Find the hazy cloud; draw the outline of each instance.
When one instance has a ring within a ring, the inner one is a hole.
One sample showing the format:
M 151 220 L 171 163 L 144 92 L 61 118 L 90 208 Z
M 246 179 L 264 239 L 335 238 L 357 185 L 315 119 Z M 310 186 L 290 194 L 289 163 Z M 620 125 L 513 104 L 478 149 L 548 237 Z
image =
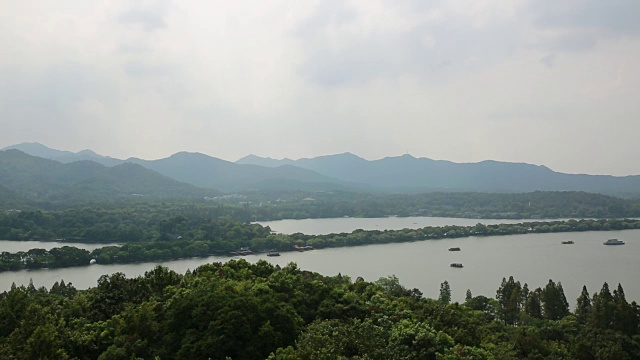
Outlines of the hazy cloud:
M 128 61 L 130 62 L 125 63 L 123 67 L 124 72 L 129 76 L 142 78 L 149 77 L 157 77 L 166 75 L 170 74 L 171 70 L 169 66 L 158 64 L 150 64 L 132 61 Z
M 500 0 L 470 1 L 313 0 L 301 2 L 287 0 L 214 2 L 193 0 L 65 1 L 26 0 L 7 3 L 0 29 L 0 42 L 6 50 L 0 60 L 0 147 L 24 141 L 39 141 L 54 147 L 71 150 L 90 148 L 107 156 L 157 158 L 182 150 L 197 151 L 233 161 L 249 153 L 274 157 L 306 157 L 350 151 L 369 159 L 405 153 L 455 161 L 506 160 L 545 164 L 556 170 L 628 174 L 640 172 L 633 167 L 634 160 L 621 161 L 640 151 L 634 134 L 640 131 L 638 99 L 640 92 L 640 22 L 636 21 L 640 3 L 636 1 L 569 0 L 552 2 L 540 0 L 506 1 Z
M 545 65 L 550 68 L 552 68 L 555 62 L 557 55 L 555 54 L 549 54 L 545 56 L 539 60 Z
M 565 28 L 588 29 L 624 35 L 630 35 L 637 36 L 640 32 L 640 23 L 637 18 L 640 13 L 640 2 L 633 0 L 610 0 L 606 1 L 594 0 L 568 0 L 551 2 L 544 0 L 532 0 L 528 9 L 533 12 L 533 22 L 535 26 L 542 28 Z
M 148 8 L 144 9 L 136 8 L 129 9 L 124 12 L 118 17 L 118 21 L 122 24 L 140 26 L 145 31 L 152 31 L 166 28 L 167 25 L 164 19 L 164 10 L 160 7 L 156 7 L 154 8 Z

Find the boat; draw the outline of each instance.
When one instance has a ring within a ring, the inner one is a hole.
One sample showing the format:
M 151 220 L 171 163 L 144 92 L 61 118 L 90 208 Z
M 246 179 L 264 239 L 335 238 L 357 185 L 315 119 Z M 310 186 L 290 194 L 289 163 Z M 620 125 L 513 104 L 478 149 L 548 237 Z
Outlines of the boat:
M 244 256 L 249 255 L 254 253 L 247 247 L 241 247 L 239 250 L 231 252 L 230 255 L 237 256 Z
M 458 251 L 462 250 L 458 247 L 453 247 L 448 249 L 450 251 Z
M 570 240 L 568 241 L 562 241 L 561 244 L 574 244 L 574 242 Z
M 616 239 L 609 239 L 602 244 L 607 245 L 624 245 L 625 243 L 626 242 Z
M 458 268 L 463 268 L 463 265 L 460 263 L 453 263 L 449 266 L 453 267 Z
M 275 257 L 280 256 L 280 253 L 278 252 L 269 252 L 268 251 L 267 256 L 271 257 Z

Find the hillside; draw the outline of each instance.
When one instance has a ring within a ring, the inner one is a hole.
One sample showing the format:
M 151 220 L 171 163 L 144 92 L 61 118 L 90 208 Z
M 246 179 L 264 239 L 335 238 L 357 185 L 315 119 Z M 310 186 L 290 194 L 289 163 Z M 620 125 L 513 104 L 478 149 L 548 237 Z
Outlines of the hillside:
M 308 190 L 347 189 L 365 186 L 334 179 L 303 168 L 285 165 L 273 168 L 256 165 L 242 165 L 198 153 L 181 152 L 164 159 L 156 160 L 128 159 L 128 161 L 138 164 L 172 178 L 181 181 L 205 188 L 213 188 L 228 192 L 249 189 L 277 189 L 285 187 Z
M 240 164 L 253 164 L 267 166 L 291 165 L 317 172 L 324 175 L 345 181 L 367 184 L 374 188 L 409 193 L 432 191 L 520 192 L 543 191 L 582 191 L 617 195 L 640 194 L 640 176 L 630 176 L 620 177 L 610 176 L 560 173 L 543 166 L 520 163 L 501 162 L 488 160 L 476 163 L 456 163 L 448 161 L 417 158 L 407 155 L 370 161 L 361 158 L 349 153 L 294 160 L 277 160 L 251 155 L 236 161 Z
M 126 162 L 135 163 L 173 179 L 199 187 L 232 192 L 253 189 L 261 190 L 352 191 L 413 193 L 430 192 L 521 192 L 544 191 L 580 191 L 621 196 L 640 196 L 640 176 L 615 176 L 559 173 L 540 165 L 504 162 L 489 160 L 476 163 L 462 163 L 403 155 L 370 161 L 349 153 L 294 160 L 288 159 L 279 160 L 249 155 L 234 163 L 200 153 L 180 152 L 167 158 L 156 160 L 129 158 Z M 82 179 L 97 169 L 95 165 L 115 166 L 126 161 L 102 156 L 88 150 L 76 153 L 51 149 L 36 143 L 23 143 L 8 148 L 20 148 L 32 155 L 71 164 L 79 163 L 80 174 L 74 174 Z M 40 180 L 27 176 L 22 181 L 32 182 Z M 87 164 L 87 159 L 91 159 L 92 166 Z M 35 183 L 34 188 L 45 186 Z
M 84 150 L 77 153 L 52 149 L 38 143 L 23 143 L 4 148 L 7 150 L 19 150 L 30 155 L 64 163 L 70 163 L 89 160 L 107 166 L 114 166 L 128 162 L 137 164 L 176 180 L 203 188 L 221 190 L 229 192 L 251 189 L 263 189 L 274 190 L 291 189 L 309 191 L 352 190 L 366 188 L 366 184 L 356 184 L 335 179 L 303 168 L 291 166 L 282 166 L 242 165 L 199 153 L 179 152 L 167 158 L 156 160 L 147 160 L 136 158 L 121 160 L 103 156 L 89 150 Z
M 106 167 L 92 161 L 80 161 L 66 164 L 29 155 L 17 150 L 0 151 L 0 183 L 10 190 L 31 200 L 61 202 L 79 202 L 112 200 L 116 198 L 146 197 L 155 198 L 175 198 L 213 196 L 218 195 L 218 191 L 200 189 L 192 185 L 182 183 L 164 176 L 135 164 L 123 164 L 112 167 Z
M 12 208 L 18 204 L 18 196 L 13 192 L 1 184 L 0 185 L 0 210 L 4 210 Z
M 88 149 L 77 152 L 65 151 L 53 149 L 39 143 L 22 143 L 3 148 L 2 150 L 8 150 L 12 149 L 19 150 L 27 154 L 64 163 L 69 163 L 79 161 L 88 160 L 96 162 L 105 166 L 114 166 L 125 162 L 122 160 L 100 155 Z

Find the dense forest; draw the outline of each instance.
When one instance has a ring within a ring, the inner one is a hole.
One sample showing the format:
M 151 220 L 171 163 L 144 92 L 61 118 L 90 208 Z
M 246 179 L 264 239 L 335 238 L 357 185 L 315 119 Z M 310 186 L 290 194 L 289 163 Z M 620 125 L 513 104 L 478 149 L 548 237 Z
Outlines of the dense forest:
M 539 192 L 518 194 L 458 193 L 429 193 L 417 195 L 378 195 L 344 192 L 260 192 L 256 191 L 199 200 L 173 202 L 147 201 L 108 202 L 97 205 L 62 207 L 44 204 L 20 209 L 6 209 L 0 213 L 0 239 L 47 239 L 58 238 L 77 239 L 81 241 L 133 241 L 153 238 L 175 230 L 167 227 L 172 218 L 193 223 L 198 223 L 221 219 L 230 219 L 245 222 L 286 219 L 342 217 L 431 216 L 504 219 L 573 218 L 626 218 L 640 217 L 640 199 L 622 199 L 603 195 L 578 192 Z M 142 234 L 147 228 L 154 228 L 158 233 Z
M 227 204 L 242 202 L 247 205 L 247 220 L 255 221 L 266 220 L 340 217 L 345 216 L 357 217 L 410 216 L 422 216 L 511 219 L 550 218 L 591 218 L 636 217 L 640 216 L 640 201 L 636 199 L 623 199 L 605 195 L 581 192 L 538 192 L 527 193 L 470 193 L 438 192 L 409 195 L 403 194 L 375 194 L 340 192 L 318 192 L 314 193 L 286 192 L 246 192 L 236 196 L 227 197 Z
M 553 218 L 587 218 L 640 217 L 640 199 L 634 198 L 624 199 L 605 195 L 581 192 L 484 193 L 466 193 L 440 192 L 409 195 L 336 191 L 249 191 L 194 199 L 152 200 L 147 197 L 130 196 L 127 200 L 117 197 L 97 202 L 90 197 L 81 198 L 80 192 L 74 191 L 73 202 L 45 202 L 21 201 L 9 192 L 4 192 L 0 185 L 0 210 L 39 210 L 52 212 L 67 211 L 72 212 L 80 210 L 95 213 L 95 209 L 116 210 L 135 215 L 152 211 L 162 214 L 170 213 L 213 218 L 226 217 L 245 222 L 288 219 L 344 217 L 425 216 L 510 219 Z
M 253 264 L 241 260 L 204 265 L 183 275 L 159 266 L 138 278 L 127 278 L 121 273 L 101 277 L 96 287 L 81 292 L 65 282 L 56 283 L 49 290 L 31 285 L 11 288 L 0 295 L 0 358 L 9 359 L 373 359 L 577 359 L 622 360 L 640 358 L 640 307 L 634 302 L 628 302 L 620 285 L 611 290 L 607 284 L 591 296 L 585 287 L 576 302 L 566 299 L 561 284 L 551 281 L 533 290 L 510 277 L 502 280 L 495 296 L 472 295 L 468 290 L 464 304 L 450 303 L 451 293 L 447 281 L 441 284 L 439 299 L 427 299 L 416 289 L 406 289 L 396 277 L 383 278 L 373 283 L 340 275 L 329 277 L 301 270 L 294 263 L 282 268 L 263 261 Z

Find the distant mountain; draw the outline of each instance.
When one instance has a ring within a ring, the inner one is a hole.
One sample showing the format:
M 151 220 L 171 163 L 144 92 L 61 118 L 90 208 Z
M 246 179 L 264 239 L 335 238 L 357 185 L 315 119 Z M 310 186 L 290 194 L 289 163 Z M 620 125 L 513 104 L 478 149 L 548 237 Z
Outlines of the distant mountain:
M 113 167 L 127 162 L 137 164 L 175 180 L 203 188 L 220 190 L 230 192 L 250 189 L 269 190 L 295 190 L 318 191 L 340 190 L 353 191 L 384 191 L 410 193 L 442 191 L 453 192 L 520 192 L 543 191 L 581 191 L 614 195 L 640 195 L 640 176 L 617 177 L 613 176 L 558 173 L 544 166 L 521 163 L 502 162 L 489 160 L 476 163 L 456 163 L 449 161 L 418 158 L 408 155 L 391 157 L 370 161 L 349 153 L 294 160 L 288 159 L 280 160 L 249 155 L 234 163 L 199 153 L 179 152 L 165 159 L 149 160 L 134 158 L 122 160 L 101 156 L 90 150 L 81 151 L 76 153 L 51 149 L 37 143 L 24 143 L 8 147 L 27 152 L 31 155 L 65 163 L 70 167 L 64 170 L 77 182 L 96 172 L 105 171 L 100 165 Z M 24 175 L 24 186 L 33 190 L 46 188 L 45 182 L 52 182 L 52 178 L 44 178 Z M 70 179 L 61 176 L 65 183 Z M 5 183 L 10 190 L 15 190 Z
M 640 194 L 640 176 L 627 176 L 623 177 L 577 174 L 566 174 L 553 171 L 547 167 L 522 163 L 499 162 L 490 160 L 477 163 L 461 163 L 423 158 L 418 158 L 408 155 L 389 157 L 378 160 L 369 161 L 349 153 L 294 160 L 277 160 L 250 155 L 237 161 L 241 164 L 259 164 L 266 166 L 292 165 L 314 171 L 324 175 L 345 181 L 367 184 L 374 188 L 400 192 L 453 191 L 506 192 L 553 191 L 569 190 L 613 194 Z
M 0 150 L 8 150 L 12 149 L 19 150 L 27 154 L 64 163 L 69 163 L 78 161 L 89 160 L 96 162 L 105 166 L 114 166 L 123 163 L 123 160 L 113 158 L 100 155 L 88 149 L 80 151 L 75 153 L 70 151 L 64 151 L 53 149 L 39 143 L 23 143 L 6 147 Z
M 81 161 L 65 164 L 55 161 L 29 155 L 18 150 L 11 150 L 0 151 L 0 183 L 9 190 L 30 200 L 72 202 L 100 201 L 124 198 L 141 197 L 160 199 L 212 196 L 220 194 L 218 191 L 201 189 L 189 184 L 182 183 L 135 164 L 127 163 L 111 167 L 107 167 L 92 161 Z
M 52 149 L 38 143 L 23 143 L 5 148 L 6 150 L 13 149 L 19 150 L 31 155 L 70 164 L 74 162 L 90 160 L 110 167 L 128 162 L 137 164 L 176 180 L 203 188 L 220 190 L 230 192 L 251 189 L 266 189 L 270 190 L 289 189 L 314 191 L 351 190 L 366 188 L 366 184 L 355 184 L 331 178 L 306 169 L 280 164 L 276 167 L 257 165 L 242 165 L 199 153 L 179 152 L 167 158 L 156 160 L 147 160 L 136 158 L 122 160 L 101 156 L 90 150 L 84 150 L 76 153 Z
M 315 190 L 346 189 L 353 189 L 366 186 L 362 184 L 356 184 L 335 179 L 317 173 L 313 171 L 294 166 L 284 165 L 276 167 L 267 167 L 259 165 L 244 165 L 231 162 L 199 153 L 179 152 L 165 159 L 155 160 L 145 160 L 133 158 L 127 160 L 158 172 L 171 178 L 205 188 L 213 188 L 228 192 L 250 189 L 278 189 L 287 187 L 296 189 Z

